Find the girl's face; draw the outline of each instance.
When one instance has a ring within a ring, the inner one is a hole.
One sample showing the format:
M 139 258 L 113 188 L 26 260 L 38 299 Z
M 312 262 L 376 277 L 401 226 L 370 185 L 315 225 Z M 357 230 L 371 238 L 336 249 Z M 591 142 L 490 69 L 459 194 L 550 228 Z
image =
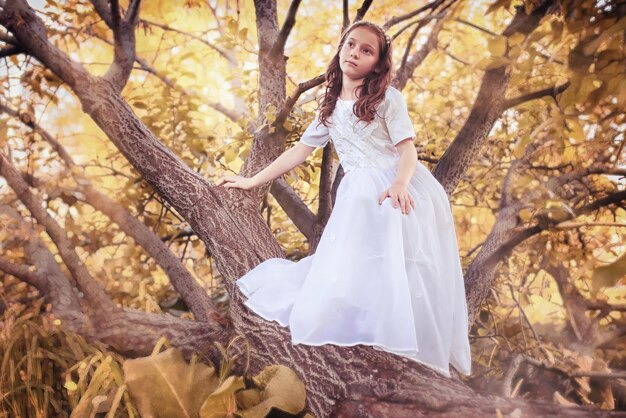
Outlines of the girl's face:
M 380 54 L 379 40 L 376 34 L 371 30 L 365 27 L 357 27 L 349 33 L 340 51 L 339 57 L 340 61 L 340 67 L 344 76 L 354 80 L 361 80 L 370 72 L 374 70 L 378 62 Z

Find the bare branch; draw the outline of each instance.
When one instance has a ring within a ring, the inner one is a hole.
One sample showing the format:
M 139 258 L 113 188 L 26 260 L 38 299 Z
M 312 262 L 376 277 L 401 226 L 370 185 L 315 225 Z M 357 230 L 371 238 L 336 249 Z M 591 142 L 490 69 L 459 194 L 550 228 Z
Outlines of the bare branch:
M 354 19 L 353 22 L 357 22 L 362 20 L 366 14 L 373 1 L 374 0 L 364 0 L 360 8 L 358 9 Z
M 4 42 L 8 44 L 15 45 L 15 46 L 19 45 L 19 43 L 15 38 L 10 35 L 6 33 L 1 33 L 0 31 L 0 41 Z
M 305 92 L 325 82 L 325 74 L 322 74 L 314 78 L 300 83 L 299 83 L 297 88 L 295 92 L 285 100 L 282 106 L 277 114 L 274 124 L 277 128 L 282 126 L 293 108 L 299 97 Z
M 621 324 L 614 328 L 605 332 L 595 339 L 592 345 L 596 348 L 601 348 L 626 335 L 626 324 Z
M 427 40 L 419 51 L 418 51 L 409 58 L 403 60 L 401 65 L 397 70 L 392 85 L 398 89 L 402 90 L 416 69 L 436 47 L 439 33 L 443 27 L 444 21 L 445 20 L 441 19 L 436 22 L 431 31 Z M 406 55 L 412 43 L 408 43 L 407 48 Z M 419 25 L 416 29 L 416 32 L 419 28 Z
M 290 33 L 294 26 L 296 22 L 296 18 L 297 10 L 302 0 L 292 0 L 285 20 L 276 40 L 269 53 L 269 58 L 273 60 L 279 56 L 284 54 L 285 45 Z
M 223 322 L 224 318 L 219 315 L 216 306 L 203 288 L 199 286 L 193 277 L 167 245 L 147 227 L 137 219 L 121 205 L 96 189 L 87 178 L 81 178 L 78 184 L 85 197 L 85 201 L 96 209 L 105 214 L 152 257 L 168 276 L 172 284 L 185 301 L 197 320 L 206 321 L 214 320 Z M 34 121 L 20 118 L 23 123 L 37 133 L 52 146 L 69 169 L 75 168 L 75 163 L 67 151 L 53 136 Z M 19 118 L 18 112 L 0 103 L 0 111 Z
M 111 15 L 111 11 L 107 4 L 107 0 L 90 0 L 94 8 L 97 13 L 103 20 L 109 28 L 114 29 L 113 19 Z
M 172 27 L 168 25 L 155 22 L 142 18 L 141 17 L 140 22 L 144 24 L 161 28 L 165 31 L 169 31 L 180 34 L 184 36 L 198 41 L 206 45 L 217 52 L 227 60 L 232 63 L 237 64 L 236 59 L 232 51 L 224 49 L 212 43 L 201 37 L 195 35 Z
M 498 34 L 480 26 L 474 23 L 473 23 L 461 18 L 455 18 L 455 20 L 466 25 L 476 29 L 487 34 L 491 36 L 498 36 Z
M 518 97 L 505 100 L 502 105 L 504 110 L 511 108 L 523 103 L 546 96 L 552 96 L 556 101 L 556 96 L 566 90 L 570 84 L 570 80 L 558 86 L 555 86 L 544 89 L 526 94 Z
M 121 18 L 120 14 L 119 1 L 117 0 L 110 0 L 110 8 L 111 14 L 112 28 L 114 32 L 117 32 L 120 28 L 120 22 Z
M 343 14 L 342 23 L 342 28 L 341 32 L 343 33 L 348 26 L 350 25 L 349 10 L 349 1 L 347 0 L 343 0 L 342 3 L 342 16 Z
M 190 97 L 195 97 L 199 99 L 208 106 L 221 113 L 233 122 L 237 122 L 240 118 L 249 116 L 245 113 L 241 113 L 229 108 L 225 107 L 222 103 L 214 101 L 202 94 L 194 90 L 186 88 L 174 82 L 150 65 L 142 58 L 136 56 L 135 60 L 143 71 L 150 73 L 156 77 L 167 86 L 173 90 L 181 92 Z M 110 45 L 114 45 L 110 41 L 96 34 L 93 34 L 94 37 Z
M 3 204 L 0 208 L 0 213 L 7 215 L 18 224 L 21 231 L 26 234 L 24 238 L 25 246 L 24 253 L 29 266 L 22 266 L 28 269 L 28 274 L 21 274 L 5 264 L 11 260 L 5 260 L 4 266 L 0 270 L 7 272 L 37 288 L 47 302 L 52 304 L 55 315 L 65 320 L 65 325 L 70 329 L 80 331 L 86 320 L 80 312 L 81 308 L 79 297 L 74 286 L 75 282 L 71 277 L 69 279 L 61 269 L 54 256 L 45 244 L 40 239 L 31 224 L 27 223 L 14 208 Z
M 29 210 L 31 214 L 44 228 L 57 247 L 60 255 L 79 287 L 87 297 L 90 302 L 97 304 L 98 308 L 105 312 L 117 310 L 116 306 L 106 294 L 98 282 L 94 280 L 75 251 L 71 242 L 60 226 L 56 222 L 46 211 L 43 204 L 37 196 L 30 192 L 28 184 L 24 180 L 19 172 L 7 158 L 4 153 L 0 153 L 0 173 L 22 202 Z
M 141 0 L 131 0 L 130 2 L 127 10 L 124 17 L 125 21 L 133 26 L 137 25 L 137 19 L 139 15 L 139 10 L 141 2 Z
M 419 30 L 425 25 L 426 20 L 421 20 L 415 27 L 408 39 L 399 68 L 400 71 L 405 67 L 410 53 L 411 48 Z
M 434 10 L 446 0 L 436 0 L 421 7 L 415 10 L 404 15 L 398 16 L 399 17 L 394 17 L 390 19 L 382 25 L 383 29 L 386 31 L 393 26 L 399 23 L 409 19 L 424 12 L 428 10 Z
M 39 277 L 33 272 L 29 266 L 25 265 L 19 265 L 15 263 L 11 260 L 5 257 L 0 256 L 0 270 L 17 278 L 33 286 L 34 287 L 39 288 L 41 284 Z
M 506 372 L 502 382 L 503 386 L 502 389 L 504 397 L 511 397 L 511 391 L 512 381 L 521 364 L 526 363 L 538 368 L 555 373 L 568 378 L 583 377 L 590 377 L 610 379 L 622 379 L 626 377 L 626 372 L 610 370 L 606 371 L 584 370 L 567 370 L 562 367 L 547 364 L 542 361 L 523 354 L 517 354 L 511 361 L 510 365 Z
M 18 46 L 7 46 L 9 47 L 0 48 L 0 58 L 3 58 L 15 55 L 18 55 L 24 52 L 22 48 Z
M 539 233 L 543 230 L 539 225 L 529 227 L 520 229 L 519 228 L 512 237 L 502 244 L 494 251 L 490 254 L 489 259 L 496 260 L 502 259 L 505 255 L 510 253 L 521 242 Z M 597 200 L 574 211 L 576 217 L 589 213 L 600 208 L 609 206 L 617 203 L 626 201 L 626 190 L 614 193 Z
M 610 304 L 606 302 L 602 301 L 587 301 L 586 306 L 587 310 L 618 311 L 626 311 L 626 304 Z

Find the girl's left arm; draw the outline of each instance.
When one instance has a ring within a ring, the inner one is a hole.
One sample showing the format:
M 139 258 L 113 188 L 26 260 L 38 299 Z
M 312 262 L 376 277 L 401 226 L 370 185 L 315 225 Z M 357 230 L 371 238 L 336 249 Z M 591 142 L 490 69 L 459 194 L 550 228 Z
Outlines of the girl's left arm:
M 409 137 L 395 144 L 400 156 L 398 164 L 398 168 L 395 180 L 390 187 L 381 194 L 378 203 L 381 204 L 388 196 L 391 200 L 392 206 L 395 208 L 399 206 L 403 214 L 408 214 L 409 210 L 415 207 L 415 203 L 408 191 L 408 185 L 411 177 L 415 170 L 417 162 L 417 152 L 412 142 L 413 138 Z
M 400 155 L 397 174 L 393 184 L 408 186 L 409 181 L 415 170 L 418 159 L 416 149 L 412 141 L 414 139 L 409 137 L 396 144 L 396 147 Z

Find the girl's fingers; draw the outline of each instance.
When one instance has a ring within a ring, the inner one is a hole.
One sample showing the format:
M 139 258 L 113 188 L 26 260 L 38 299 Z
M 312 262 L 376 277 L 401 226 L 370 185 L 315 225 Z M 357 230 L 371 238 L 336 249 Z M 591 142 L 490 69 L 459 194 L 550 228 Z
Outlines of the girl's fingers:
M 383 192 L 379 198 L 378 202 L 379 204 L 380 205 L 384 201 L 388 194 L 388 192 L 387 190 Z

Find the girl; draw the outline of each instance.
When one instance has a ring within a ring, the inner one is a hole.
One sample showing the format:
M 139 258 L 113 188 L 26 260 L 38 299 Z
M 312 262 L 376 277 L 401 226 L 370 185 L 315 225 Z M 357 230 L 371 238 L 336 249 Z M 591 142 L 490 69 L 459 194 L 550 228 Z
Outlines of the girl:
M 249 189 L 270 181 L 300 164 L 318 147 L 323 147 L 331 138 L 345 172 L 337 192 L 336 202 L 315 253 L 296 262 L 280 258 L 267 259 L 235 282 L 247 298 L 245 304 L 260 316 L 290 328 L 293 343 L 312 345 L 333 344 L 345 346 L 363 344 L 394 353 L 422 363 L 450 377 L 449 363 L 464 374 L 470 375 L 471 366 L 466 299 L 453 219 L 446 192 L 425 166 L 418 162 L 413 140 L 415 135 L 402 94 L 390 85 L 392 73 L 392 48 L 390 39 L 378 25 L 363 20 L 353 24 L 342 34 L 337 51 L 326 71 L 327 88 L 315 121 L 308 126 L 298 143 L 253 177 L 223 176 L 216 185 Z

